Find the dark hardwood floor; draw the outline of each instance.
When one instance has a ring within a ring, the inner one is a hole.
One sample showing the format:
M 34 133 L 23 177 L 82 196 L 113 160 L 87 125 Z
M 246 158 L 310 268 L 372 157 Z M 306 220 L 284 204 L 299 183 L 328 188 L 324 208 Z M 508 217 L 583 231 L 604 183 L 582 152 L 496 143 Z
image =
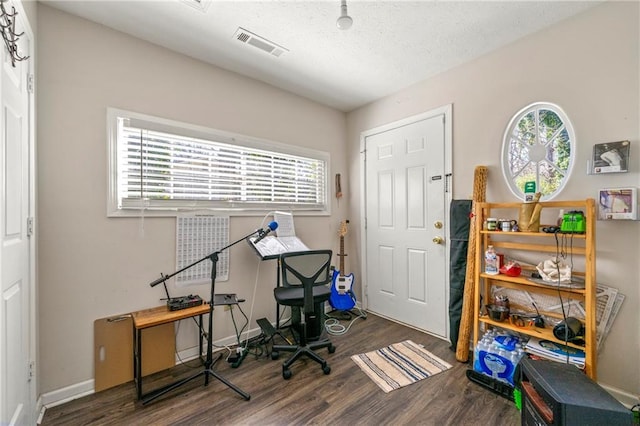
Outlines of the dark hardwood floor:
M 224 359 L 217 362 L 214 371 L 250 395 L 251 399 L 247 401 L 220 381 L 212 377 L 206 388 L 202 376 L 146 405 L 136 400 L 135 385 L 131 382 L 51 408 L 46 410 L 41 424 L 45 426 L 62 425 L 209 425 L 217 424 L 272 425 L 312 424 L 351 425 L 520 425 L 519 412 L 513 403 L 468 380 L 465 373 L 469 365 L 457 362 L 448 342 L 370 314 L 366 320 L 357 320 L 346 335 L 330 336 L 337 348 L 335 354 L 328 354 L 326 348 L 319 352 L 331 365 L 331 374 L 324 375 L 319 365 L 309 360 L 298 361 L 292 368 L 293 376 L 289 381 L 282 378 L 281 362 L 288 355 L 283 353 L 280 360 L 274 361 L 265 355 L 258 358 L 250 354 L 238 368 L 233 368 Z M 355 354 L 371 351 L 407 339 L 423 345 L 429 351 L 453 365 L 453 369 L 386 394 L 364 374 L 349 357 Z M 145 392 L 164 382 L 198 373 L 202 369 L 194 360 L 144 379 Z

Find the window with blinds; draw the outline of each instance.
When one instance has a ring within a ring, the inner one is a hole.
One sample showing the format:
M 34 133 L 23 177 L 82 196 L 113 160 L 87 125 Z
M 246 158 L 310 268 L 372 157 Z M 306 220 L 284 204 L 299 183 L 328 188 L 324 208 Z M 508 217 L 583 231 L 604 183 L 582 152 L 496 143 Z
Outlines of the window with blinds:
M 150 210 L 148 211 L 173 211 L 186 209 L 251 210 L 279 209 L 319 211 L 327 211 L 328 154 L 218 131 L 114 109 L 109 109 L 111 159 L 111 212 Z

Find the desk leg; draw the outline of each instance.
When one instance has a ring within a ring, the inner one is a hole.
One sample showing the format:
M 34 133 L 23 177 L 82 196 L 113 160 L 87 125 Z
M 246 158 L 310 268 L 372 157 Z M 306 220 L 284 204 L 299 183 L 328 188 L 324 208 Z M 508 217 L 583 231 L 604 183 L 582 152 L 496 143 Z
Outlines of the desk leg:
M 142 348 L 141 337 L 142 333 L 142 329 L 136 329 L 135 333 L 135 337 L 136 341 L 135 350 L 137 353 L 135 357 L 135 362 L 136 364 L 134 368 L 136 379 L 137 392 L 138 400 L 142 399 L 142 354 L 141 352 Z
M 203 355 L 202 357 L 203 349 L 203 331 L 202 327 L 203 323 L 203 315 L 199 315 L 199 320 L 198 324 L 199 330 L 199 358 L 203 363 Z
M 206 337 L 202 330 L 203 318 L 203 314 L 198 314 L 198 318 L 200 329 L 199 345 L 200 357 L 202 361 L 202 351 L 204 348 L 204 338 L 207 338 L 207 358 L 204 362 L 204 369 L 190 377 L 185 378 L 152 391 L 143 394 L 142 390 L 142 333 L 143 329 L 139 329 L 134 325 L 133 336 L 134 342 L 133 346 L 134 350 L 134 379 L 136 383 L 136 391 L 138 400 L 141 400 L 143 405 L 148 403 L 176 388 L 203 375 L 205 376 L 205 385 L 209 384 L 209 376 L 216 378 L 238 393 L 246 400 L 250 400 L 250 395 L 244 392 L 213 371 L 211 367 L 222 357 L 221 353 L 214 362 L 212 351 L 212 343 L 213 327 L 212 322 L 210 322 Z M 213 321 L 213 307 L 211 307 L 208 313 L 210 321 Z M 190 318 L 196 316 L 192 315 Z M 153 325 L 160 325 L 161 323 Z

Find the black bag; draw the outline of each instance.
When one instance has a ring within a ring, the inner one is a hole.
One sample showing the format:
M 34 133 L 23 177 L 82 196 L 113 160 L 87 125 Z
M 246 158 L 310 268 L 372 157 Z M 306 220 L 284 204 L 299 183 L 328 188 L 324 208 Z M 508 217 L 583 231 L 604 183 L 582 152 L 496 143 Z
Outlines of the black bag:
M 450 282 L 449 315 L 451 350 L 456 352 L 460 324 L 466 273 L 466 268 L 469 234 L 471 220 L 470 215 L 472 211 L 472 200 L 452 200 L 450 211 Z

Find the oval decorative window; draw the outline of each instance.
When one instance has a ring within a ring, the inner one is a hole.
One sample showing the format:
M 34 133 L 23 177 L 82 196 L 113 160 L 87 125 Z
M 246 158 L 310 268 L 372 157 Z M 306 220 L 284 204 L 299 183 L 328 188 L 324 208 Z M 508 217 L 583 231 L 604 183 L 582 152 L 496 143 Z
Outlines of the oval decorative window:
M 542 201 L 554 198 L 563 188 L 571 172 L 574 160 L 574 151 L 575 135 L 569 119 L 559 106 L 549 103 L 540 102 L 529 105 L 518 112 L 511 120 L 505 132 L 502 151 L 502 166 L 503 174 L 511 191 L 520 199 L 524 199 L 524 188 L 526 182 L 536 182 L 536 192 L 540 192 Z

